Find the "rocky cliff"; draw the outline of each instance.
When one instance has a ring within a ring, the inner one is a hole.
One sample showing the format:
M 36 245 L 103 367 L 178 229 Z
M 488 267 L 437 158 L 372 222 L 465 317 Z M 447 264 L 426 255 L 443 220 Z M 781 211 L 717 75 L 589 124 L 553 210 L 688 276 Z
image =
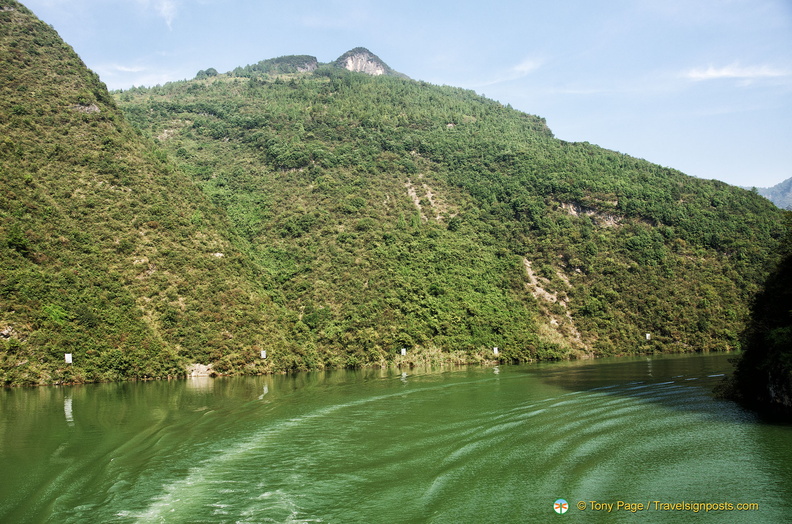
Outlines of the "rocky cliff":
M 374 76 L 385 75 L 404 76 L 394 71 L 376 55 L 371 52 L 367 49 L 362 47 L 357 47 L 343 54 L 335 61 L 334 65 L 348 70 L 354 72 L 360 72 Z

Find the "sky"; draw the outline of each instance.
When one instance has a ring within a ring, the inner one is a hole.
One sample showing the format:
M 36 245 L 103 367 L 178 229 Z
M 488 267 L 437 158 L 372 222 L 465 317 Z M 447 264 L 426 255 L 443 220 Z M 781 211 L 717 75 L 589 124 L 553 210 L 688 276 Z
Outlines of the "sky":
M 353 47 L 367 47 L 392 68 L 416 80 L 466 88 L 524 112 L 544 117 L 556 137 L 568 141 L 585 141 L 679 170 L 689 175 L 747 187 L 770 187 L 792 176 L 792 0 L 492 0 L 479 2 L 440 0 L 22 0 L 40 19 L 53 26 L 110 89 L 149 86 L 193 77 L 200 70 L 212 67 L 222 73 L 265 59 L 294 54 L 314 55 L 321 62 L 331 62 Z

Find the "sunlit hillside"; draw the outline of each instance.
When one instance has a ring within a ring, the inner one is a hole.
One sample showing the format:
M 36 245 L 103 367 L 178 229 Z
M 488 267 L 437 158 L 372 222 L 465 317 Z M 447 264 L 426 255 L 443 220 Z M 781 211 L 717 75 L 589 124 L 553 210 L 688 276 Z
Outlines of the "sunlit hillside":
M 284 57 L 222 74 L 207 69 L 194 80 L 110 94 L 58 35 L 17 2 L 0 0 L 0 134 L 0 381 L 18 384 L 177 376 L 197 362 L 222 373 L 250 373 L 374 364 L 489 360 L 522 361 L 655 351 L 735 350 L 753 296 L 771 267 L 780 230 L 780 212 L 759 195 L 715 181 L 706 181 L 586 143 L 568 143 L 554 138 L 545 121 L 459 88 L 434 86 L 395 75 L 372 76 L 321 63 L 302 72 L 282 72 L 305 62 Z

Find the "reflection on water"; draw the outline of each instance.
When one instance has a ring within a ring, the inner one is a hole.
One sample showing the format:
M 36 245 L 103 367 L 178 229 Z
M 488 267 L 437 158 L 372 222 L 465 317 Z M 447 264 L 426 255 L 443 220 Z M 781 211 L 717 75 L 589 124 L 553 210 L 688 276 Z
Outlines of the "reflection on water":
M 257 398 L 260 400 L 262 400 L 266 394 L 267 395 L 269 392 L 269 386 L 266 384 L 264 384 L 262 394 Z
M 64 411 L 66 420 L 69 426 L 73 426 L 74 424 L 73 412 L 72 403 L 72 399 L 69 395 L 64 398 Z
M 608 515 L 578 511 L 575 504 L 582 500 L 639 502 L 644 501 L 759 502 L 760 511 L 726 516 L 726 520 L 745 522 L 782 521 L 792 508 L 790 428 L 763 424 L 733 404 L 712 399 L 711 389 L 731 367 L 726 356 L 701 356 L 680 358 L 648 358 L 446 370 L 358 370 L 244 378 L 197 378 L 179 381 L 10 390 L 0 391 L 0 460 L 6 472 L 0 480 L 0 522 L 520 522 L 542 520 L 559 497 L 571 502 L 567 519 L 612 521 L 639 518 L 633 514 Z M 674 521 L 723 520 L 724 515 L 679 514 Z
M 193 376 L 185 379 L 185 384 L 187 389 L 199 391 L 211 391 L 214 387 L 215 381 L 212 377 L 204 376 Z

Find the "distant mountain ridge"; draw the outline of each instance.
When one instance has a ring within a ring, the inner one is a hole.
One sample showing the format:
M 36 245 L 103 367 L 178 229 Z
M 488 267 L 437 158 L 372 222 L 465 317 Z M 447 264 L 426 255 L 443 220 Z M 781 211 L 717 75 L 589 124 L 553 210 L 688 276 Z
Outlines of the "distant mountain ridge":
M 774 186 L 767 188 L 757 188 L 757 192 L 761 195 L 767 198 L 780 208 L 792 210 L 792 177 Z

